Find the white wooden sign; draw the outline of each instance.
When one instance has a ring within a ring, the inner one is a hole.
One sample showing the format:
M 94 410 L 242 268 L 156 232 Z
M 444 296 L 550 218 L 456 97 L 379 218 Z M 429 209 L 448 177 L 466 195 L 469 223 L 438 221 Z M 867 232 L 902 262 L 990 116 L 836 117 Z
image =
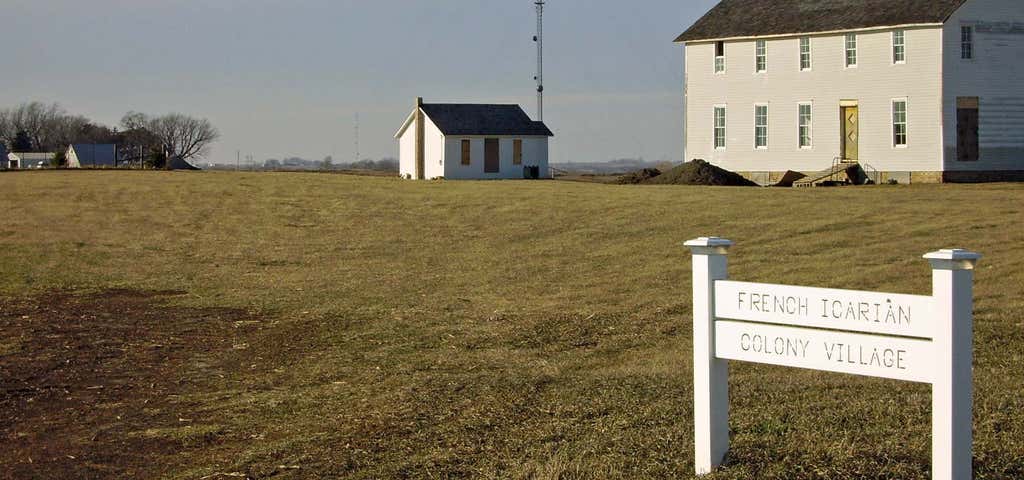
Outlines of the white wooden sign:
M 722 238 L 700 238 L 686 243 L 693 253 L 695 467 L 698 475 L 707 474 L 720 465 L 728 451 L 728 361 L 735 360 L 885 378 L 931 384 L 933 392 L 933 480 L 970 480 L 972 476 L 972 411 L 973 271 L 981 255 L 963 250 L 944 250 L 926 255 L 933 269 L 933 295 L 925 296 L 776 285 L 728 281 L 726 256 L 733 243 Z

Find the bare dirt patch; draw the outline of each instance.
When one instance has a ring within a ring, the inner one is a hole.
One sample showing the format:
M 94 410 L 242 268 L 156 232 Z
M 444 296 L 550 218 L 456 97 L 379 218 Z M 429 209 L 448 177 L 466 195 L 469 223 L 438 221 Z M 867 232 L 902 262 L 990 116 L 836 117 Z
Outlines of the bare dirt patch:
M 223 390 L 244 358 L 239 348 L 259 329 L 260 320 L 242 311 L 218 308 L 196 309 L 168 305 L 167 301 L 181 292 L 143 292 L 116 290 L 94 294 L 50 293 L 34 299 L 0 299 L 0 441 L 5 446 L 0 451 L 0 478 L 97 478 L 158 476 L 175 468 L 175 464 L 193 462 L 185 452 L 226 440 L 232 433 L 194 410 L 186 399 L 203 390 Z

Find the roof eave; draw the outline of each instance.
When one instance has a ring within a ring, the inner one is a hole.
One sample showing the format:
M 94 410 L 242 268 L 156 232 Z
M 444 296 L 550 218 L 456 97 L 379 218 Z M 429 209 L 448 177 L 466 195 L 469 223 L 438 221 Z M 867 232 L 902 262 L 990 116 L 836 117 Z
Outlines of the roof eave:
M 394 136 L 395 139 L 399 139 L 405 132 L 412 123 L 415 117 L 416 111 L 419 109 L 414 109 L 409 115 L 406 120 L 401 127 Z
M 722 41 L 732 41 L 756 39 L 784 38 L 811 35 L 825 35 L 884 30 L 899 28 L 932 28 L 941 27 L 947 22 L 934 22 L 928 23 L 897 24 L 834 30 L 812 31 L 775 34 L 725 37 L 692 38 L 686 39 L 684 34 L 679 36 L 673 43 L 682 44 L 707 43 Z

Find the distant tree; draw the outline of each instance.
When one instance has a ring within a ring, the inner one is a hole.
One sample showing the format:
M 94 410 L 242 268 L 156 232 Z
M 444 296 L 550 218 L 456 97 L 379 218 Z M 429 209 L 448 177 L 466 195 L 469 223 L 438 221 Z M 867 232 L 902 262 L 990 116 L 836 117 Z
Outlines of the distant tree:
M 23 130 L 19 130 L 14 138 L 12 142 L 11 149 L 16 152 L 29 152 L 33 150 L 33 142 L 28 132 Z
M 52 160 L 51 158 L 50 166 L 54 168 L 61 168 L 67 165 L 67 157 L 66 159 L 67 150 L 61 149 L 54 153 Z
M 117 140 L 119 156 L 119 162 L 139 166 L 152 165 L 151 153 L 160 150 L 160 139 L 148 129 L 150 119 L 147 115 L 137 112 L 128 112 L 121 120 L 120 125 L 122 130 L 117 133 Z
M 169 165 L 165 151 L 158 147 L 158 148 L 151 150 L 145 161 L 145 166 L 156 169 L 163 169 L 168 167 Z
M 327 156 L 322 160 L 321 165 L 321 169 L 324 170 L 332 170 L 333 168 L 333 160 L 332 156 Z
M 159 140 L 160 146 L 165 155 L 164 162 L 165 168 L 169 168 L 171 163 L 165 160 L 175 158 L 187 161 L 204 157 L 209 151 L 210 146 L 221 136 L 219 132 L 207 119 L 199 119 L 176 113 L 150 119 L 147 123 L 147 129 Z

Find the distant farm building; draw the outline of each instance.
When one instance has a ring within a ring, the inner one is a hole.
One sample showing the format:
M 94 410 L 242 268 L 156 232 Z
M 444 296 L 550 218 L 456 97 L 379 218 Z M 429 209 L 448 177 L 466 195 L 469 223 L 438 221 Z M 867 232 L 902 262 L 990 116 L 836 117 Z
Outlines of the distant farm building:
M 56 155 L 51 152 L 15 152 L 7 155 L 7 169 L 29 169 L 49 167 Z
M 410 179 L 516 179 L 549 177 L 548 154 L 548 139 L 554 135 L 543 122 L 534 121 L 517 105 L 471 104 L 426 104 L 417 99 L 415 108 L 395 135 L 400 147 L 400 175 Z
M 1024 3 L 1020 0 L 905 0 L 898 2 L 875 0 L 723 0 L 675 40 L 685 45 L 685 138 L 687 159 L 700 158 L 761 183 L 775 183 L 790 171 L 806 174 L 806 184 L 856 169 L 862 177 L 903 183 L 1024 180 L 1024 55 Z
M 68 168 L 113 168 L 117 166 L 117 145 L 111 144 L 75 144 L 68 147 L 66 154 L 66 163 Z
M 195 171 L 202 169 L 183 159 L 179 156 L 175 156 L 170 159 L 169 170 L 190 170 Z

